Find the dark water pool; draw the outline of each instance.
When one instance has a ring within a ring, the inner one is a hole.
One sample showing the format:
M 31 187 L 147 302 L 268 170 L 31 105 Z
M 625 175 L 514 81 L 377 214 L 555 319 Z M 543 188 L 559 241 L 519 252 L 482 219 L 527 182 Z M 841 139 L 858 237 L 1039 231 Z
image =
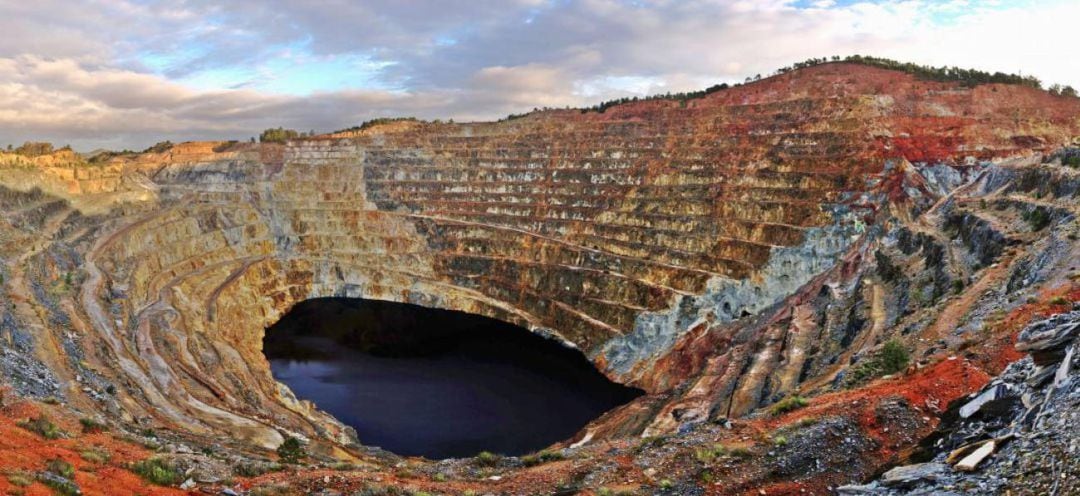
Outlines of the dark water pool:
M 473 315 L 394 303 L 349 299 L 319 299 L 303 302 L 267 331 L 264 348 L 275 378 L 289 386 L 298 397 L 310 400 L 356 430 L 363 444 L 381 447 L 399 454 L 439 458 L 471 456 L 485 450 L 514 456 L 535 451 L 570 436 L 599 415 L 636 397 L 641 392 L 608 381 L 579 353 L 513 325 Z

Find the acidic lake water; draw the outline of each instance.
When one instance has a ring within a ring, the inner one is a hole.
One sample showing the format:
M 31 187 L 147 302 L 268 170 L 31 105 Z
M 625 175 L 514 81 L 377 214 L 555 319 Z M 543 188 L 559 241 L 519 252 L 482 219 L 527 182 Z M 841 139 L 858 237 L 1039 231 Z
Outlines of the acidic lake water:
M 579 353 L 516 326 L 478 316 L 401 304 L 366 300 L 326 298 L 304 301 L 267 331 L 264 349 L 275 378 L 288 386 L 300 398 L 307 399 L 356 430 L 362 444 L 381 447 L 398 454 L 439 458 L 472 456 L 484 450 L 513 456 L 532 452 L 569 437 L 603 413 L 638 396 L 640 391 L 610 382 Z

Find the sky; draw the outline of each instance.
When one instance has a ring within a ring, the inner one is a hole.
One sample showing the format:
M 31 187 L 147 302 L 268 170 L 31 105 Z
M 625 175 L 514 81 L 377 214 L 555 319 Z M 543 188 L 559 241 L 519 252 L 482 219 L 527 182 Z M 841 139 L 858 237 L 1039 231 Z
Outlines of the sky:
M 0 146 L 34 139 L 81 149 L 142 149 L 160 140 L 246 139 L 271 126 L 325 132 L 352 126 L 374 117 L 411 116 L 428 119 L 488 120 L 541 107 L 586 106 L 617 97 L 695 90 L 723 82 L 735 82 L 813 57 L 864 54 L 920 63 L 1035 75 L 1045 82 L 1080 86 L 1080 47 L 1074 24 L 1080 17 L 1080 0 L 947 0 L 943 1 L 799 0 L 228 0 L 153 1 L 149 0 L 0 0 Z

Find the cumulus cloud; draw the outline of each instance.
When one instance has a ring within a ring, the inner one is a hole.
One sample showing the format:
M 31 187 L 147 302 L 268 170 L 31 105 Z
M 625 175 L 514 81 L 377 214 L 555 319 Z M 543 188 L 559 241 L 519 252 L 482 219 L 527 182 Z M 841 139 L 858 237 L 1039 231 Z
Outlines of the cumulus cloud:
M 101 146 L 139 148 L 161 139 L 244 138 L 272 125 L 329 131 L 379 116 L 410 115 L 427 118 L 485 119 L 545 106 L 583 105 L 614 97 L 696 89 L 719 82 L 739 81 L 809 57 L 863 53 L 919 62 L 1033 74 L 1047 81 L 1080 86 L 1080 60 L 1073 55 L 1070 23 L 1080 17 L 1080 4 L 1074 1 L 911 0 L 850 2 L 790 0 L 315 0 L 307 2 L 272 0 L 148 2 L 131 0 L 39 1 L 0 0 L 0 143 L 40 138 L 87 149 Z

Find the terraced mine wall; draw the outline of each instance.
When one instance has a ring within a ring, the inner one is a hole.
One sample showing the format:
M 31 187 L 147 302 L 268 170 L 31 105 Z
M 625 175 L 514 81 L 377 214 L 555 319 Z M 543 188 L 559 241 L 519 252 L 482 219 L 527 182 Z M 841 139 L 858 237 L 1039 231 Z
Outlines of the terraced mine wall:
M 607 376 L 653 394 L 626 408 L 637 426 L 611 432 L 669 431 L 686 418 L 744 414 L 824 375 L 826 361 L 851 356 L 843 346 L 820 350 L 805 330 L 815 295 L 825 295 L 826 280 L 851 274 L 886 228 L 883 219 L 928 209 L 942 192 L 959 186 L 994 161 L 1052 151 L 1080 133 L 1080 105 L 1025 87 L 990 85 L 967 88 L 873 68 L 830 63 L 684 102 L 658 100 L 618 106 L 604 112 L 546 111 L 499 123 L 407 123 L 278 144 L 188 143 L 167 151 L 86 164 L 73 157 L 30 160 L 4 156 L 0 184 L 15 191 L 39 191 L 56 210 L 30 210 L 25 203 L 5 202 L 5 212 L 36 218 L 34 230 L 6 220 L 5 261 L 17 275 L 7 278 L 9 295 L 37 282 L 67 289 L 30 298 L 6 313 L 16 327 L 40 325 L 39 341 L 75 336 L 87 356 L 75 364 L 56 347 L 36 347 L 38 358 L 56 373 L 60 392 L 81 397 L 83 377 L 119 384 L 116 410 L 205 436 L 223 432 L 271 448 L 288 432 L 350 445 L 357 441 L 349 430 L 275 382 L 260 351 L 264 329 L 300 300 L 328 296 L 362 297 L 470 312 L 518 324 L 581 350 Z M 55 307 L 71 321 L 66 327 L 43 322 L 35 307 Z M 69 268 L 55 262 L 60 252 L 73 252 Z M 821 323 L 825 335 L 847 324 Z M 978 235 L 978 224 L 962 223 L 962 230 Z M 91 397 L 87 408 L 106 408 Z

